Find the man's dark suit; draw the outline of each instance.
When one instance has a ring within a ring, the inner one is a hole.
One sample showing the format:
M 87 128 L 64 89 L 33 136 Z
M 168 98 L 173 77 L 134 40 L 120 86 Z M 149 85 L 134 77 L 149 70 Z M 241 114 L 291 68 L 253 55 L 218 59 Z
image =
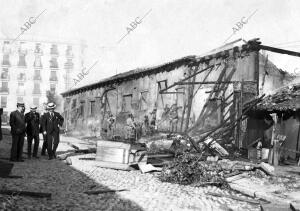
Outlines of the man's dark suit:
M 18 161 L 22 160 L 23 146 L 24 142 L 25 130 L 25 119 L 24 114 L 17 110 L 12 112 L 11 112 L 10 116 L 10 120 L 9 120 L 11 128 L 12 140 L 11 156 L 10 157 L 11 161 Z
M 44 114 L 42 128 L 43 126 L 43 133 L 46 132 L 47 142 L 47 149 L 50 160 L 51 159 L 54 157 L 56 157 L 56 150 L 59 143 L 59 126 L 62 126 L 63 124 L 64 119 L 60 114 L 56 112 L 52 112 L 53 113 L 53 117 L 50 112 L 48 112 Z M 53 147 L 52 145 L 53 143 Z
M 26 130 L 28 145 L 28 156 L 30 159 L 32 150 L 31 151 L 32 143 L 33 138 L 34 140 L 33 157 L 37 157 L 38 148 L 39 144 L 39 132 L 40 118 L 39 113 L 35 112 L 35 113 L 31 111 L 25 114 L 25 121 L 27 124 Z
M 41 153 L 41 155 L 45 155 L 47 147 L 47 140 L 46 135 L 43 134 L 43 119 L 46 112 L 45 113 L 41 115 L 40 122 L 40 127 L 41 125 L 40 130 L 41 134 L 42 132 L 43 138 L 43 143 Z

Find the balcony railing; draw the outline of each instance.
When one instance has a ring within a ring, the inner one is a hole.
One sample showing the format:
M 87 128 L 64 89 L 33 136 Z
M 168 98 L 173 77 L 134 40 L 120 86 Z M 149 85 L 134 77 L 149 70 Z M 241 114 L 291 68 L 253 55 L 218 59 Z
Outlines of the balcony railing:
M 58 81 L 58 80 L 57 76 L 51 76 L 49 80 L 52 81 Z
M 9 88 L 4 87 L 0 87 L 0 93 L 7 93 L 8 95 L 9 91 Z
M 36 95 L 40 95 L 41 94 L 41 90 L 39 89 L 34 89 L 32 93 L 32 94 Z
M 33 80 L 42 80 L 41 76 L 39 75 L 34 75 Z

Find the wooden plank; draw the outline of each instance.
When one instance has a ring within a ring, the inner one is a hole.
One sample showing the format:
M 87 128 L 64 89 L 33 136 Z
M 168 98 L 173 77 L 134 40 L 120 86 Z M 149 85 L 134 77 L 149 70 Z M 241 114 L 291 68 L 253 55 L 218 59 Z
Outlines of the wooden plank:
M 86 191 L 83 193 L 90 195 L 95 195 L 107 193 L 114 193 L 116 192 L 129 191 L 126 189 L 112 190 L 108 189 L 106 190 L 96 190 Z
M 229 84 L 237 82 L 235 81 L 218 81 L 220 82 L 214 81 L 205 81 L 201 82 L 178 82 L 175 84 L 180 85 L 189 85 L 204 84 Z
M 263 45 L 258 45 L 258 48 L 261 49 L 269 51 L 278 53 L 285 54 L 293 56 L 300 57 L 300 53 L 298 52 L 288 50 L 277 48 L 272 47 Z
M 199 71 L 198 71 L 191 75 L 185 78 L 180 81 L 181 82 L 188 80 L 197 75 L 203 72 L 216 66 L 218 66 L 222 64 L 220 63 L 212 65 L 211 65 Z M 174 84 L 162 90 L 160 90 L 160 94 L 161 93 L 171 88 L 176 86 L 177 85 L 175 82 Z
M 10 195 L 27 196 L 38 198 L 51 198 L 51 193 L 34 192 L 28 191 L 11 190 L 0 190 L 0 194 Z
M 184 131 L 187 131 L 189 124 L 190 115 L 192 107 L 193 96 L 194 92 L 194 85 L 191 86 L 193 87 L 188 87 L 188 97 L 187 108 L 186 123 Z M 195 82 L 196 78 L 196 75 L 195 74 L 191 74 L 194 75 L 192 81 L 193 82 Z

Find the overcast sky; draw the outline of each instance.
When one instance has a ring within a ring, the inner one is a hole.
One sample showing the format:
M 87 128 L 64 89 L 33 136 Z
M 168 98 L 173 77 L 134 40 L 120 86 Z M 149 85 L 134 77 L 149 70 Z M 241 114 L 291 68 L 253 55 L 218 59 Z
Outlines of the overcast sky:
M 223 44 L 226 39 L 228 43 L 239 38 L 247 39 L 260 38 L 263 44 L 292 50 L 300 51 L 300 1 L 262 0 L 235 1 L 231 0 L 151 0 L 53 0 L 49 1 L 43 0 L 0 0 L 0 20 L 1 38 L 15 38 L 20 32 L 20 28 L 29 18 L 46 10 L 30 30 L 24 33 L 45 39 L 54 40 L 85 40 L 88 45 L 86 63 L 87 67 L 91 66 L 95 61 L 100 60 L 97 64 L 83 80 L 77 86 L 81 86 L 118 73 L 141 67 L 147 67 L 160 64 L 189 55 L 200 55 Z M 300 58 L 281 56 L 271 56 L 275 64 L 285 70 L 293 72 L 295 68 L 300 68 Z M 141 18 L 146 15 L 141 23 L 120 42 L 117 42 L 127 33 L 126 29 L 137 17 Z M 233 35 L 233 28 L 243 17 L 247 18 L 251 15 L 247 23 Z

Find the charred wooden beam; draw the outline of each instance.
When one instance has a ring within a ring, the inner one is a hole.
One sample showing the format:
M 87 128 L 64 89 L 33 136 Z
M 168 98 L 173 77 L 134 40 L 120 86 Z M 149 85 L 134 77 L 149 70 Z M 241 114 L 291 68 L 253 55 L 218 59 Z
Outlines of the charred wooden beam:
M 186 94 L 183 92 L 162 92 L 164 93 L 159 93 L 162 94 Z
M 13 195 L 23 196 L 27 196 L 39 198 L 51 198 L 51 193 L 34 192 L 29 191 L 25 191 L 11 190 L 0 190 L 0 194 Z
M 185 78 L 180 81 L 181 82 L 185 81 L 203 72 L 216 66 L 220 66 L 222 64 L 220 63 L 216 63 L 218 64 L 211 65 L 193 74 L 192 74 L 189 76 Z M 160 90 L 160 94 L 169 89 L 178 85 L 175 83 L 174 84 L 162 90 Z
M 180 85 L 188 85 L 203 84 L 228 84 L 238 82 L 236 81 L 220 81 L 222 82 L 214 81 L 206 81 L 202 82 L 178 82 L 175 84 Z
M 258 48 L 261 49 L 277 53 L 285 54 L 293 56 L 300 57 L 300 53 L 298 52 L 288 50 L 277 48 L 272 47 L 263 45 L 258 45 Z

